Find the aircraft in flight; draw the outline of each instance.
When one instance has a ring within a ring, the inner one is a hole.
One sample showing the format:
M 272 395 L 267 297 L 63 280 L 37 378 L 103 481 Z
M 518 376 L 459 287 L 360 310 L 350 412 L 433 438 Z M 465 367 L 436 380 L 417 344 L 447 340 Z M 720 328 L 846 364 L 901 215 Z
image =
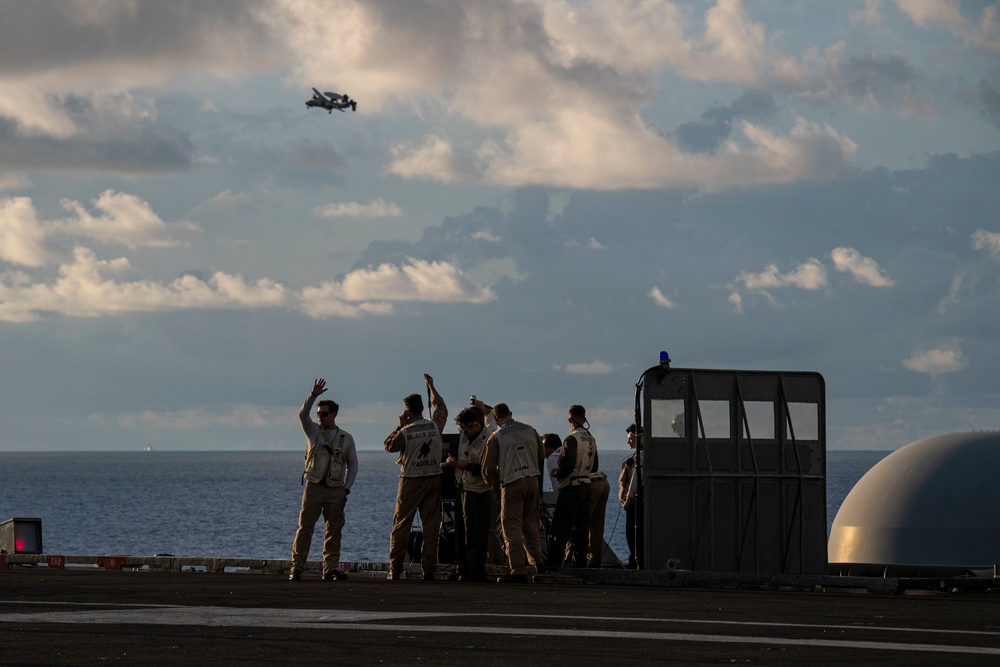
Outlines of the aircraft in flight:
M 344 112 L 348 108 L 356 112 L 357 105 L 356 101 L 350 99 L 348 95 L 344 95 L 333 92 L 322 93 L 313 87 L 314 96 L 305 102 L 306 107 L 319 107 L 325 109 L 330 113 L 335 109 Z

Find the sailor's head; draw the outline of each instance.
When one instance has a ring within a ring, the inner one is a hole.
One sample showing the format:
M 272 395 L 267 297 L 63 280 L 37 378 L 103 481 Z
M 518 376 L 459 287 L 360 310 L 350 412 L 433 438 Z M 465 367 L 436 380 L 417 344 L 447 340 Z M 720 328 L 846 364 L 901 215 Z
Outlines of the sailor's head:
M 552 433 L 548 433 L 541 437 L 546 456 L 548 456 L 561 447 L 561 442 L 558 434 Z
M 497 403 L 493 408 L 493 414 L 494 418 L 499 425 L 511 419 L 512 415 L 511 411 L 506 403 Z
M 572 428 L 584 427 L 587 422 L 586 413 L 584 406 L 578 404 L 574 404 L 568 408 L 568 421 Z
M 684 413 L 679 413 L 672 419 L 671 427 L 674 433 L 678 437 L 684 437 Z
M 339 405 L 333 400 L 326 399 L 318 402 L 317 407 L 317 416 L 321 427 L 327 428 L 335 424 L 335 420 L 339 410 Z
M 463 433 L 471 441 L 478 437 L 484 426 L 484 418 L 482 413 L 479 409 L 470 406 L 465 408 L 456 416 L 455 420 L 459 431 Z
M 633 449 L 636 447 L 637 435 L 637 427 L 635 423 L 626 428 L 627 434 L 627 441 L 630 448 Z
M 418 415 L 422 413 L 424 408 L 421 394 L 413 393 L 404 398 L 404 405 L 406 410 L 412 415 Z

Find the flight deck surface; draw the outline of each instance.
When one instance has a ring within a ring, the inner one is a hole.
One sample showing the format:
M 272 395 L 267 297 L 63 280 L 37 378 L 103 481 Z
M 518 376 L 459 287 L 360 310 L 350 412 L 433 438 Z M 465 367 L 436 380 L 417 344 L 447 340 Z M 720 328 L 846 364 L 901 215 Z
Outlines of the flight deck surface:
M 324 582 L 313 572 L 294 583 L 279 575 L 195 572 L 60 570 L 25 567 L 0 570 L 0 643 L 4 665 L 205 664 L 255 666 L 293 663 L 386 664 L 560 665 L 729 664 L 804 665 L 998 664 L 1000 660 L 1000 596 L 993 593 L 934 593 L 884 596 L 867 593 L 666 588 L 645 586 L 544 583 L 510 584 L 407 580 L 391 582 L 379 574 L 351 572 L 349 581 Z

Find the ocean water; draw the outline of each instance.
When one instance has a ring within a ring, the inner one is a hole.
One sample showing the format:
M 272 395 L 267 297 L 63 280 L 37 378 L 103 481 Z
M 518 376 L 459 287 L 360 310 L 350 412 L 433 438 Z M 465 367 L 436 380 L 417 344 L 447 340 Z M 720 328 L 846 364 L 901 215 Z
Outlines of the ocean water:
M 296 527 L 302 489 L 300 483 L 302 460 L 301 452 L 158 452 L 0 453 L 0 521 L 15 517 L 41 517 L 45 553 L 76 555 L 126 554 L 140 556 L 163 554 L 186 557 L 290 558 L 290 547 Z M 394 455 L 379 451 L 359 452 L 359 475 L 348 501 L 342 548 L 342 560 L 385 562 L 398 479 Z M 828 530 L 842 501 L 858 479 L 889 452 L 832 452 L 827 453 L 827 490 Z M 601 451 L 602 467 L 613 483 L 607 509 L 605 539 L 621 560 L 627 558 L 623 513 L 616 499 L 618 470 L 626 451 Z M 318 523 L 310 559 L 320 559 L 322 524 Z

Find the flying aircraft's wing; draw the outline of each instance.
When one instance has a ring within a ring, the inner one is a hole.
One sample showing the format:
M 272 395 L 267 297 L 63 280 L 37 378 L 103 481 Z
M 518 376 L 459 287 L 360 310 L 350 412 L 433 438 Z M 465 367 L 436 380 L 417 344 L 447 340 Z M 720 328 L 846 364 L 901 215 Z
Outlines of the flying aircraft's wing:
M 323 97 L 323 94 L 314 87 L 312 89 L 314 92 L 316 97 Z

